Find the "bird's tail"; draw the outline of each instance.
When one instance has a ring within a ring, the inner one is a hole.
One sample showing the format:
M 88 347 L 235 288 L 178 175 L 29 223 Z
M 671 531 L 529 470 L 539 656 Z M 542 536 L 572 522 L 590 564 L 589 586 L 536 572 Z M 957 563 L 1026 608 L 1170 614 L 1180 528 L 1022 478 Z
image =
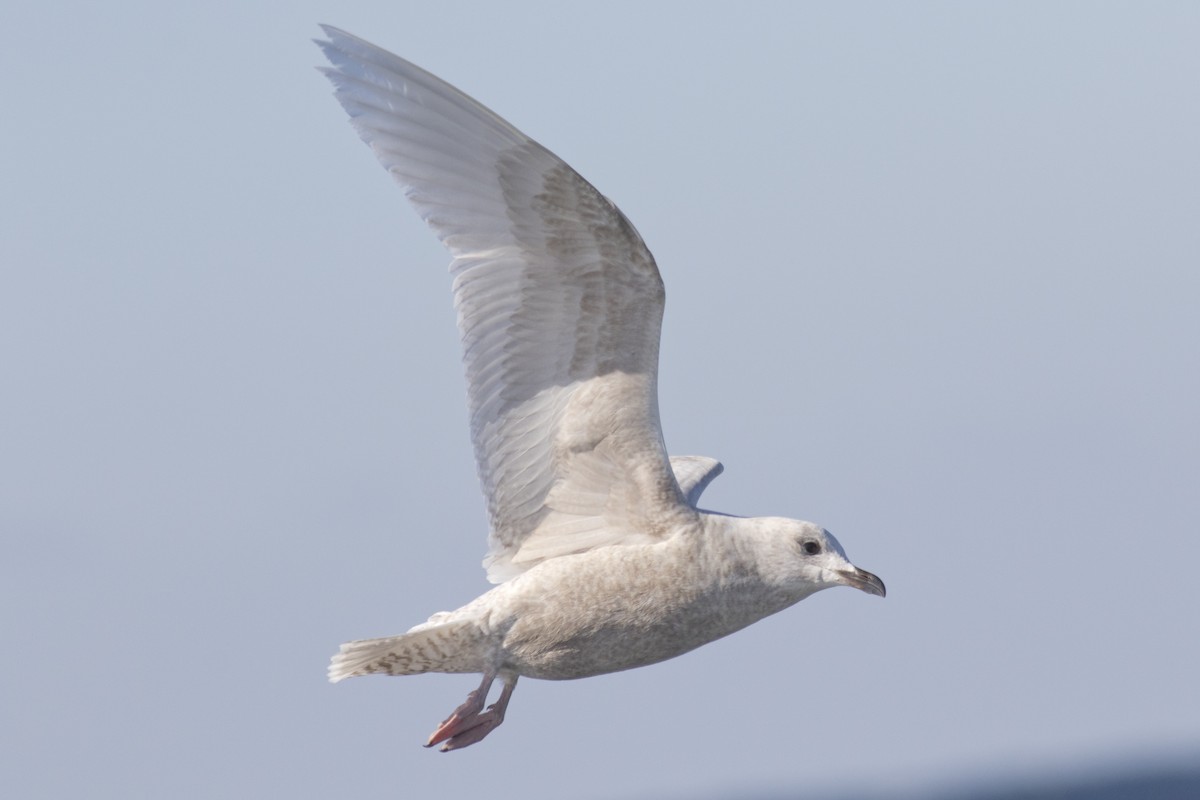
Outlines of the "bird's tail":
M 483 670 L 482 633 L 474 622 L 468 620 L 423 624 L 402 635 L 354 641 L 342 644 L 338 653 L 334 655 L 328 669 L 328 679 L 335 683 L 346 678 L 370 674 L 407 675 L 429 672 L 459 673 L 466 672 L 479 672 Z

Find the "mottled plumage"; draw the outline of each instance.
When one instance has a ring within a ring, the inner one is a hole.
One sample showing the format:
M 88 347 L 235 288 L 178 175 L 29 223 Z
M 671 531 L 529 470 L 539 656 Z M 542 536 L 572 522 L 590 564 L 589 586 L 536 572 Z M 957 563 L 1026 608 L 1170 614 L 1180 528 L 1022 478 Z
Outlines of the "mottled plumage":
M 653 258 L 633 226 L 611 202 L 558 158 L 466 95 L 404 60 L 334 28 L 324 27 L 330 41 L 318 42 L 334 67 L 325 70 L 357 130 L 452 255 L 453 289 L 466 366 L 471 433 L 491 524 L 488 578 L 501 584 L 455 612 L 441 612 L 403 635 L 345 644 L 330 666 L 331 681 L 370 673 L 481 672 L 484 682 L 434 733 L 429 742 L 452 750 L 478 741 L 500 723 L 518 676 L 566 680 L 631 668 L 671 658 L 774 613 L 829 585 L 845 584 L 882 596 L 880 579 L 851 566 L 834 537 L 812 523 L 774 518 L 737 518 L 698 510 L 699 495 L 722 467 L 705 457 L 667 457 L 658 417 L 656 364 L 665 290 Z M 500 699 L 485 711 L 487 690 L 497 676 L 505 683 Z

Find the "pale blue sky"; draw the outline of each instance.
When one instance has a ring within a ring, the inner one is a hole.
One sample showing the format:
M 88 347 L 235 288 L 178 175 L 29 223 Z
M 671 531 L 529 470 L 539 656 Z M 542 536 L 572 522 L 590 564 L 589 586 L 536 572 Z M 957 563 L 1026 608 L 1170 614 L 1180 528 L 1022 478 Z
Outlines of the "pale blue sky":
M 357 796 L 561 798 L 570 784 L 584 797 L 718 796 L 764 791 L 910 789 L 963 778 L 1109 767 L 1200 750 L 1200 630 L 1194 574 L 1200 555 L 1200 7 L 1192 3 L 625 4 L 326 2 L 115 3 L 14 4 L 0 61 L 6 79 L 0 135 L 0 438 L 1 786 L 8 797 L 160 798 Z M 656 667 L 572 683 L 521 682 L 502 729 L 468 752 L 442 756 L 418 746 L 477 681 L 466 675 L 324 682 L 326 660 L 342 640 L 395 633 L 482 592 L 486 523 L 471 456 L 445 254 L 354 134 L 318 72 L 317 22 L 333 23 L 410 59 L 466 90 L 567 160 L 626 211 L 656 255 L 668 288 L 659 396 L 669 450 L 720 457 L 727 469 L 704 496 L 718 510 L 810 518 L 834 531 L 854 561 L 887 581 L 888 599 L 833 589 L 725 640 Z

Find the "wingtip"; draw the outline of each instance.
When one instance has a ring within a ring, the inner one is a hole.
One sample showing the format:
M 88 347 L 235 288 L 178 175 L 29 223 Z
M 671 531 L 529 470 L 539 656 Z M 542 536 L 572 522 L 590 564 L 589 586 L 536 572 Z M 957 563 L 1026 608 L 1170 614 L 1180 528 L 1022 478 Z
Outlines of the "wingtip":
M 319 23 L 318 26 L 327 38 L 313 38 L 312 41 L 326 53 L 327 57 L 332 53 L 345 52 L 347 44 L 363 41 L 341 29 L 331 25 Z
M 319 44 L 324 43 L 337 49 L 345 49 L 345 45 L 362 46 L 375 50 L 380 48 L 338 27 L 323 23 L 317 23 L 328 40 L 315 40 Z

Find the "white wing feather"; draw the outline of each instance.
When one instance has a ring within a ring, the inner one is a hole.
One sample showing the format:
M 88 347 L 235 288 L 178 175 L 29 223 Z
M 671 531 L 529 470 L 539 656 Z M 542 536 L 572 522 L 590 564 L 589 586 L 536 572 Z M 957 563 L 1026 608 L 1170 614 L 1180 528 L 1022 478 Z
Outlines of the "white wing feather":
M 657 406 L 656 373 L 664 290 L 655 262 L 633 226 L 612 203 L 557 157 L 462 92 L 404 60 L 334 28 L 323 27 L 330 41 L 318 42 L 334 67 L 325 70 L 355 127 L 453 256 L 453 288 L 464 351 L 472 438 L 491 523 L 488 577 L 503 581 L 545 559 L 602 546 L 655 540 L 695 510 L 679 487 L 663 446 Z M 689 479 L 688 494 L 698 494 L 716 472 L 708 465 Z
M 671 456 L 670 465 L 687 503 L 695 507 L 702 493 L 712 480 L 723 472 L 723 465 L 715 459 L 702 456 Z

